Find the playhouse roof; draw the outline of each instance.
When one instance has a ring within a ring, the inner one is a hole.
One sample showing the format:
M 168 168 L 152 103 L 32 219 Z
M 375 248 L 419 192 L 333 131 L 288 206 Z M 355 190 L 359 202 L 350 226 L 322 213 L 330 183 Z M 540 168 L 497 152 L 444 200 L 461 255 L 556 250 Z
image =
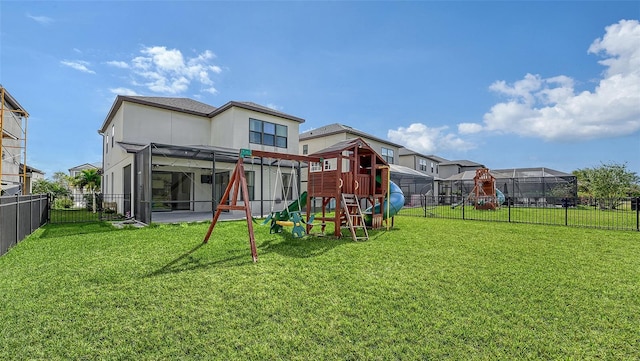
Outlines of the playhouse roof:
M 344 151 L 355 150 L 353 149 L 358 148 L 358 154 L 375 154 L 377 159 L 376 164 L 382 164 L 387 165 L 387 163 L 367 142 L 360 138 L 352 138 L 336 143 L 331 146 L 316 152 L 311 155 L 321 157 L 336 157 Z

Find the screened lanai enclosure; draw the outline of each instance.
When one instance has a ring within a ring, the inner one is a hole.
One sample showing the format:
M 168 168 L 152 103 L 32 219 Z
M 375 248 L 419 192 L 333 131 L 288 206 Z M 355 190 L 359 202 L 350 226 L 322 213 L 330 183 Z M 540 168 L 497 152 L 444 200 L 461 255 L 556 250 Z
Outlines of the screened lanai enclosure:
M 124 181 L 124 194 L 132 194 L 133 204 L 124 204 L 124 209 L 132 209 L 136 220 L 148 224 L 152 221 L 153 215 L 162 212 L 180 211 L 211 214 L 215 209 L 227 186 L 239 156 L 239 150 L 207 146 L 180 146 L 152 143 L 148 145 L 121 144 L 129 153 L 135 153 L 133 176 L 133 182 Z M 252 158 L 245 161 L 245 173 L 251 204 L 252 214 L 263 215 L 269 213 L 271 209 L 298 197 L 300 190 L 300 169 L 306 165 L 301 162 L 271 159 Z
M 567 200 L 574 200 L 577 196 L 577 180 L 574 175 L 547 168 L 519 168 L 515 169 L 494 169 L 489 171 L 495 178 L 496 188 L 505 195 L 505 202 L 510 202 L 514 206 L 544 207 L 551 206 L 566 205 Z M 455 204 L 471 193 L 474 187 L 474 181 L 475 171 L 466 171 L 440 181 L 439 189 L 443 199 L 449 200 L 449 202 Z
M 391 181 L 398 185 L 404 194 L 405 203 L 405 207 L 418 207 L 423 205 L 425 195 L 431 195 L 434 191 L 434 178 L 418 171 L 410 168 L 394 164 L 390 164 L 390 177 Z

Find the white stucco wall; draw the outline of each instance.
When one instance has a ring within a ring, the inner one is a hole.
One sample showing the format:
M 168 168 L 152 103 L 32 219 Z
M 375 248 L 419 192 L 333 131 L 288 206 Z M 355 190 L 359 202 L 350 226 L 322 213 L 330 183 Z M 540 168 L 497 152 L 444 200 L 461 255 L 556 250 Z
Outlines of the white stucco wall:
M 211 141 L 213 145 L 237 149 L 248 149 L 293 154 L 298 154 L 299 148 L 298 136 L 299 132 L 299 123 L 295 121 L 241 108 L 233 107 L 218 115 L 213 119 L 211 130 Z M 283 148 L 271 146 L 249 143 L 249 119 L 255 119 L 276 124 L 287 126 L 287 149 Z

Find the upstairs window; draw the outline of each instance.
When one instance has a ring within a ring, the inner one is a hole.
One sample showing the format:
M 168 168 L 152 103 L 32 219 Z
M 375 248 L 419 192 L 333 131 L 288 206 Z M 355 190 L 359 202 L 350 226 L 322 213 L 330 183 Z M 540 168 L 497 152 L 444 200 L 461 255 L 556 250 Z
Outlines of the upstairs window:
M 273 123 L 250 118 L 249 120 L 250 124 L 249 129 L 249 137 L 250 143 L 277 147 L 282 148 L 287 148 L 287 138 L 288 130 L 287 126 Z
M 427 163 L 425 159 L 419 159 L 419 170 L 422 171 L 427 171 Z
M 114 145 L 115 131 L 115 125 L 112 125 L 111 130 L 111 147 L 115 146 Z
M 304 145 L 303 146 L 303 155 L 307 155 L 308 153 L 308 145 L 306 144 Z
M 384 148 L 383 146 L 382 151 L 382 158 L 385 159 L 386 162 L 390 164 L 394 164 L 394 152 L 392 149 Z

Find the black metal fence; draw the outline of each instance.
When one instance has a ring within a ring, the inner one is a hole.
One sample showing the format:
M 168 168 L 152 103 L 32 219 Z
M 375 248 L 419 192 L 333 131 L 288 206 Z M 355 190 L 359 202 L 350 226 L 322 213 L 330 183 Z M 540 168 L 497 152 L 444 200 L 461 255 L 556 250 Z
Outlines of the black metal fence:
M 50 204 L 49 215 L 49 220 L 51 224 L 62 223 L 78 223 L 87 222 L 124 220 L 130 217 L 131 201 L 130 195 L 118 195 L 87 194 L 73 199 L 66 197 L 52 197 Z
M 8 250 L 47 222 L 48 213 L 50 198 L 45 194 L 39 195 L 9 196 L 0 197 L 0 256 L 6 253 Z
M 553 225 L 599 228 L 603 229 L 640 231 L 640 197 L 617 198 L 612 199 L 578 198 L 508 198 L 493 210 L 479 209 L 474 202 L 466 196 L 433 196 L 432 195 L 405 195 L 405 205 L 398 215 L 456 219 Z

